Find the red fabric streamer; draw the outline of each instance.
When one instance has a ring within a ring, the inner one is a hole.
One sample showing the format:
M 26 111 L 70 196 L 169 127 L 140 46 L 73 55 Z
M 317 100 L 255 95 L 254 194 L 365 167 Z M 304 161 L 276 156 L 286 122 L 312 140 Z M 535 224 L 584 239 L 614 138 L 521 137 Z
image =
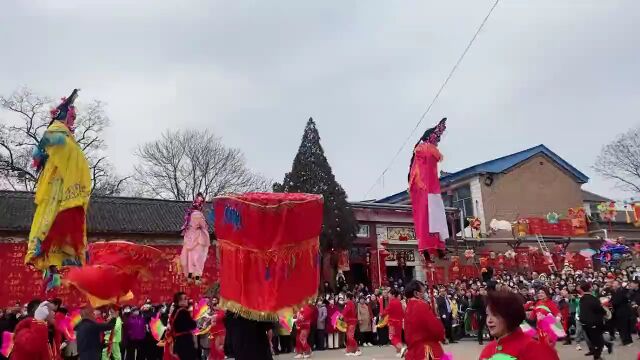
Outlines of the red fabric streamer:
M 221 302 L 225 307 L 246 317 L 258 320 L 273 319 L 279 310 L 289 307 L 296 307 L 315 295 L 319 285 L 319 238 L 323 217 L 323 201 L 321 196 L 307 194 L 285 193 L 250 193 L 243 195 L 217 198 L 214 202 L 215 210 L 215 227 L 220 247 L 221 259 L 220 276 Z

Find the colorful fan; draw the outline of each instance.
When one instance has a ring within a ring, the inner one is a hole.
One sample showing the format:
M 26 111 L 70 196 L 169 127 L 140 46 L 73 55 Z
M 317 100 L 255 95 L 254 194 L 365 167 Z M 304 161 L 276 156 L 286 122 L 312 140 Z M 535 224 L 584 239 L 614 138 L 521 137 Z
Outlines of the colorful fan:
M 71 341 L 72 341 L 76 340 L 76 336 L 75 333 L 74 328 L 72 325 L 71 317 L 70 316 L 66 316 L 56 321 L 56 328 L 63 334 L 65 338 Z
M 386 314 L 380 321 L 377 325 L 377 328 L 382 328 L 386 326 L 387 326 L 389 318 L 388 314 L 387 316 Z
M 193 316 L 194 320 L 198 320 L 202 318 L 208 314 L 209 312 L 209 308 L 207 300 L 203 298 L 198 303 L 194 305 L 193 314 Z
M 151 319 L 149 323 L 150 331 L 153 337 L 156 341 L 160 341 L 162 338 L 166 329 L 166 327 L 162 322 L 160 319 L 160 314 L 159 312 L 156 316 Z
M 73 329 L 75 329 L 76 325 L 82 320 L 79 308 L 75 310 L 71 311 L 68 316 L 70 319 L 70 324 Z
M 536 334 L 536 330 L 532 327 L 526 322 L 523 322 L 520 326 L 520 327 L 524 334 L 529 335 L 527 336 L 534 337 Z
M 2 346 L 0 349 L 0 354 L 6 358 L 8 358 L 12 351 L 13 347 L 13 333 L 5 331 L 4 331 L 2 335 Z
M 444 353 L 442 357 L 441 356 L 441 360 L 453 360 L 453 357 L 452 353 Z
M 279 315 L 279 324 L 285 331 L 289 333 L 293 330 L 294 322 L 293 316 L 293 312 L 289 311 L 282 315 Z
M 566 333 L 563 328 L 561 323 L 551 314 L 549 314 L 537 322 L 537 327 L 548 335 L 552 341 L 556 341 L 559 338 L 565 337 Z

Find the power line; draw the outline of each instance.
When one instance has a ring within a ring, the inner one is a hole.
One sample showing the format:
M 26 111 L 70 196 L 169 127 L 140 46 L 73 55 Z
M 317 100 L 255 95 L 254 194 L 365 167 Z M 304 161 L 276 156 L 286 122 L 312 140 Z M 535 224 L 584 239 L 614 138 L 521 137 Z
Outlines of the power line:
M 462 61 L 473 44 L 499 2 L 499 0 L 496 0 L 474 34 L 459 58 L 454 65 L 443 83 L 426 109 L 422 114 L 414 128 L 404 141 L 387 166 L 366 193 L 364 198 L 368 198 L 370 192 L 380 181 L 394 163 L 410 139 L 412 139 L 415 132 L 419 127 L 437 100 Z

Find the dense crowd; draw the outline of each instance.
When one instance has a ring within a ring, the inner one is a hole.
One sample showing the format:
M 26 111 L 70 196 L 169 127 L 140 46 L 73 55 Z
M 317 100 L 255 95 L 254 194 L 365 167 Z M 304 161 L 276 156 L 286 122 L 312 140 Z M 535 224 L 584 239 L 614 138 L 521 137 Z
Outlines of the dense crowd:
M 604 348 L 611 349 L 611 342 L 619 337 L 621 346 L 633 343 L 633 334 L 637 334 L 636 324 L 640 302 L 640 266 L 623 269 L 604 267 L 598 270 L 566 271 L 549 275 L 545 274 L 508 272 L 471 279 L 462 278 L 448 284 L 425 289 L 424 300 L 431 303 L 445 330 L 446 342 L 454 343 L 464 337 L 472 336 L 482 345 L 492 334 L 491 321 L 487 321 L 487 294 L 496 291 L 507 292 L 517 296 L 527 312 L 527 320 L 535 324 L 536 305 L 541 304 L 560 320 L 567 335 L 562 341 L 565 346 L 576 342 L 576 350 L 580 351 L 584 345 L 588 353 L 598 360 Z M 389 286 L 373 290 L 362 284 L 349 287 L 343 277 L 338 277 L 335 288 L 328 283 L 324 283 L 319 296 L 313 305 L 306 305 L 296 316 L 296 326 L 289 328 L 277 322 L 263 329 L 268 333 L 271 350 L 274 354 L 294 353 L 297 358 L 311 357 L 311 351 L 344 348 L 352 355 L 360 355 L 359 347 L 394 345 L 399 355 L 403 355 L 405 339 L 401 323 L 399 329 L 386 322 L 390 317 L 395 320 L 393 304 L 401 304 L 400 317 L 408 306 L 404 279 L 389 279 Z M 151 320 L 156 316 L 166 325 L 176 324 L 172 318 L 180 306 L 191 310 L 194 300 L 180 293 L 173 304 L 154 304 L 151 299 L 138 306 L 124 306 L 120 308 L 82 308 L 82 322 L 76 326 L 76 339 L 69 339 L 58 333 L 53 325 L 49 326 L 48 339 L 53 350 L 52 358 L 60 359 L 105 359 L 150 360 L 163 359 L 164 349 L 152 335 Z M 219 344 L 221 356 L 233 356 L 233 333 L 216 339 L 207 333 L 192 337 L 193 330 L 210 326 L 230 319 L 215 315 L 219 310 L 216 297 L 209 300 L 209 315 L 197 321 L 185 316 L 189 341 L 192 345 L 194 359 L 212 359 L 216 342 L 223 341 Z M 59 298 L 45 302 L 34 300 L 23 306 L 16 305 L 0 312 L 0 332 L 16 332 L 22 319 L 34 318 L 55 324 L 55 318 L 69 313 Z M 353 335 L 358 344 L 349 344 L 349 331 L 339 330 L 335 320 L 338 315 L 353 318 L 356 324 Z M 587 303 L 585 293 L 598 300 L 588 313 L 581 314 L 582 302 Z M 600 344 L 599 335 L 607 334 Z

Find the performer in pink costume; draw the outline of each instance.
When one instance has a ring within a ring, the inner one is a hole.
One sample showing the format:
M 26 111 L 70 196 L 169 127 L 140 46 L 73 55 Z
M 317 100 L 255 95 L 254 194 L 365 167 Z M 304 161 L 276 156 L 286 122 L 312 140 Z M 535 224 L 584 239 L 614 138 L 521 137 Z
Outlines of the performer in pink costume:
M 209 228 L 202 210 L 205 200 L 204 196 L 200 193 L 198 193 L 192 205 L 187 211 L 184 224 L 182 228 L 182 232 L 184 239 L 180 260 L 182 271 L 190 282 L 194 276 L 196 283 L 200 281 L 207 257 L 210 244 Z
M 419 250 L 423 252 L 426 260 L 430 262 L 430 253 L 436 252 L 443 257 L 445 246 L 445 241 L 449 236 L 444 206 L 442 198 L 438 173 L 438 162 L 442 160 L 442 156 L 437 147 L 441 137 L 446 128 L 446 118 L 443 118 L 436 126 L 427 130 L 415 146 L 410 166 L 409 181 L 409 189 L 413 211 L 415 229 Z

